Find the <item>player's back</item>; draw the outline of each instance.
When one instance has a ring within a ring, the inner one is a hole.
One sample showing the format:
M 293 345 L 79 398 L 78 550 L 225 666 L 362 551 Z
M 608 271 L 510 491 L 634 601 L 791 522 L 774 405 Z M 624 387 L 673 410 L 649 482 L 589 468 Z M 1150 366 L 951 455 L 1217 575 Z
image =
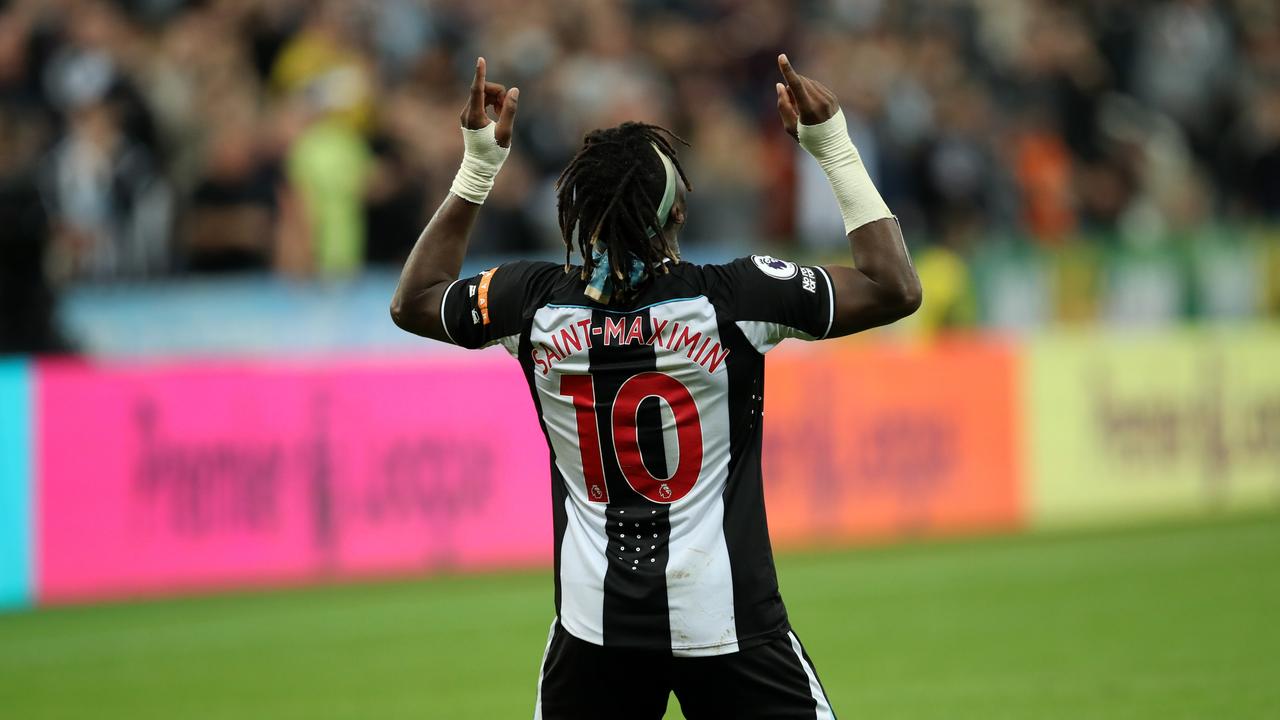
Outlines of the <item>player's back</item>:
M 765 519 L 760 464 L 764 353 L 786 337 L 820 338 L 829 331 L 832 317 L 831 285 L 824 271 L 755 255 L 723 265 L 667 264 L 629 303 L 606 305 L 589 300 L 577 272 L 551 263 L 516 262 L 453 284 L 446 295 L 441 312 L 452 339 L 467 347 L 501 343 L 521 362 L 550 448 L 555 539 L 557 612 L 564 629 L 583 640 L 618 647 L 667 648 L 680 655 L 721 654 L 765 641 L 788 630 L 786 614 L 778 591 Z

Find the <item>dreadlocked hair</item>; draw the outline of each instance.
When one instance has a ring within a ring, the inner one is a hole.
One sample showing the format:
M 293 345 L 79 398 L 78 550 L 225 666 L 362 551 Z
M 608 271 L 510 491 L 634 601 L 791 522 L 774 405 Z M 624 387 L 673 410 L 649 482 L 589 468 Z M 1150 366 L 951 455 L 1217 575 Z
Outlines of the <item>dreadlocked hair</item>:
M 582 280 L 588 280 L 594 271 L 593 246 L 598 242 L 607 253 L 613 273 L 614 297 L 623 302 L 635 296 L 639 287 L 652 278 L 653 271 L 669 272 L 664 261 L 680 262 L 679 251 L 658 225 L 657 213 L 665 190 L 666 171 L 654 148 L 669 158 L 686 190 L 692 189 L 676 156 L 674 143 L 688 144 L 668 129 L 644 123 L 626 122 L 616 127 L 594 130 L 585 136 L 583 144 L 556 182 L 559 225 L 566 249 L 566 272 L 570 271 L 572 252 L 576 249 L 583 259 Z M 628 255 L 638 258 L 645 268 L 645 275 L 634 285 L 625 269 L 632 267 Z

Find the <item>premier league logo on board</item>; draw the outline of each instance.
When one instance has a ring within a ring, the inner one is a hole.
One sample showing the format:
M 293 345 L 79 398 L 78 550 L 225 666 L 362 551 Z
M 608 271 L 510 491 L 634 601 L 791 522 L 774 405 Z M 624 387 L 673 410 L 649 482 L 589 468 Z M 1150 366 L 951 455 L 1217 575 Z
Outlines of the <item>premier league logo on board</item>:
M 756 265 L 764 274 L 777 279 L 785 280 L 796 276 L 798 268 L 795 263 L 778 259 L 767 255 L 753 255 L 752 259 Z

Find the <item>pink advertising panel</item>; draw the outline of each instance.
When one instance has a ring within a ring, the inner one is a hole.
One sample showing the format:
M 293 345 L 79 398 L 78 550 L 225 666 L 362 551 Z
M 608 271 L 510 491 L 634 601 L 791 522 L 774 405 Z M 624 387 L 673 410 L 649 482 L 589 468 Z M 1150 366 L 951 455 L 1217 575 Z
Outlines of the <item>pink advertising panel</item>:
M 53 360 L 40 365 L 38 388 L 37 599 L 49 603 L 187 590 L 444 569 L 477 569 L 549 563 L 551 547 L 547 453 L 518 365 L 497 350 L 481 354 L 375 363 L 231 363 L 115 366 Z

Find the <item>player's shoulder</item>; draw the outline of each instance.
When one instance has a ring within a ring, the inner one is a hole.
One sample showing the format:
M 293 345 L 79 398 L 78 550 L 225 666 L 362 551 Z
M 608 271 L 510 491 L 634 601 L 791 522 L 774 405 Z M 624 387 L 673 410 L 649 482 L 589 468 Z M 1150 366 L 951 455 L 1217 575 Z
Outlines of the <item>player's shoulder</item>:
M 519 259 L 503 263 L 487 271 L 495 274 L 502 271 L 510 279 L 525 282 L 555 277 L 564 274 L 564 266 L 559 264 L 546 261 L 523 259 Z
M 752 254 L 721 263 L 693 266 L 708 295 L 724 296 L 761 291 L 767 292 L 777 281 L 788 281 L 806 278 L 813 274 L 813 270 L 792 261 L 765 254 Z
M 506 262 L 480 273 L 475 280 L 476 287 L 468 290 L 497 309 L 501 307 L 503 311 L 517 318 L 526 318 L 540 306 L 559 293 L 568 278 L 563 265 L 545 261 L 521 259 Z
M 795 262 L 766 254 L 753 254 L 734 259 L 726 263 L 709 266 L 719 272 L 732 276 L 741 275 L 749 277 L 761 276 L 774 279 L 785 280 L 796 277 L 800 272 L 801 266 Z

